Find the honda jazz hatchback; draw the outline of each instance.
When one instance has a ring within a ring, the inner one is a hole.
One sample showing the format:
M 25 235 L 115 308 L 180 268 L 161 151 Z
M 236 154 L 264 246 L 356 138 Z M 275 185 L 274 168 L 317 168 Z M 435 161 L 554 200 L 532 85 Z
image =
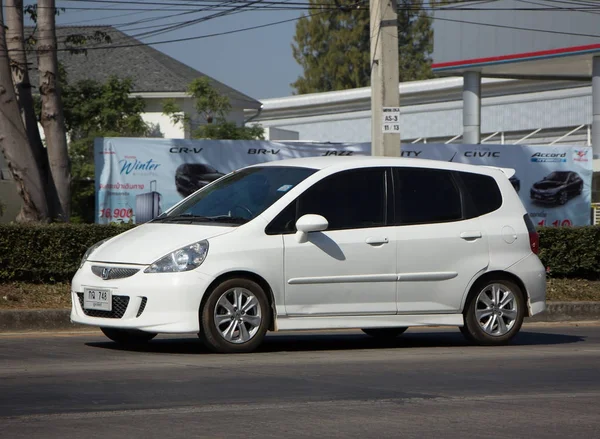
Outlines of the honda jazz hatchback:
M 72 322 L 100 327 L 106 336 L 119 343 L 142 343 L 161 333 L 197 333 L 209 348 L 218 352 L 250 352 L 259 346 L 267 331 L 359 328 L 372 337 L 396 337 L 411 326 L 457 326 L 471 342 L 488 345 L 506 344 L 518 333 L 524 318 L 545 310 L 545 270 L 538 257 L 538 235 L 509 179 L 514 170 L 416 159 L 365 157 L 323 157 L 278 161 L 243 168 L 212 182 L 151 221 L 94 245 L 86 252 L 72 283 Z

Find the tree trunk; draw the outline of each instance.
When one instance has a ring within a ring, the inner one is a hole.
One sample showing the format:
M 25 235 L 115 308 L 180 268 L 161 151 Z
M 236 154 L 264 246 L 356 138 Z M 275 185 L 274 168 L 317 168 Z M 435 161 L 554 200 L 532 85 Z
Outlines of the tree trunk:
M 71 200 L 70 191 L 71 180 L 65 124 L 58 81 L 58 70 L 57 47 L 55 28 L 55 0 L 38 0 L 38 39 L 37 50 L 40 85 L 39 90 L 42 104 L 41 115 L 41 121 L 44 131 L 51 174 L 54 182 L 62 210 L 59 214 L 60 220 L 69 221 Z
M 6 6 L 7 44 L 12 71 L 14 87 L 28 139 L 36 159 L 37 164 L 42 179 L 46 184 L 45 188 L 50 218 L 56 218 L 62 210 L 54 182 L 49 167 L 48 155 L 41 139 L 32 91 L 33 87 L 30 81 L 29 68 L 26 52 L 23 16 L 23 0 L 6 0 Z
M 45 193 L 45 186 L 37 164 L 35 156 L 27 137 L 14 90 L 6 40 L 2 1 L 0 1 L 0 148 L 7 162 L 12 175 L 16 183 L 18 192 L 23 200 L 23 206 L 17 220 L 22 221 L 42 221 L 48 219 L 48 211 Z
M 38 128 L 37 119 L 34 108 L 34 102 L 32 94 L 32 87 L 29 76 L 29 69 L 25 49 L 23 15 L 23 0 L 6 0 L 6 41 L 12 70 L 12 74 L 15 91 L 30 144 L 40 159 L 46 155 Z M 45 159 L 38 162 L 39 167 L 43 166 Z

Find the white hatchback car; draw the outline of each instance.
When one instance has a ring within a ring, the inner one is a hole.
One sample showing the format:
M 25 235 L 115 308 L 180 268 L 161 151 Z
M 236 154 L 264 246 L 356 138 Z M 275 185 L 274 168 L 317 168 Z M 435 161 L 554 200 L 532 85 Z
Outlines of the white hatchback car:
M 507 343 L 519 330 L 525 317 L 541 313 L 546 307 L 545 269 L 538 257 L 538 235 L 509 179 L 514 170 L 425 160 L 369 157 L 323 157 L 279 161 L 247 167 L 227 175 L 191 195 L 157 218 L 89 248 L 72 282 L 72 322 L 100 327 L 107 337 L 122 344 L 148 341 L 158 333 L 198 333 L 210 349 L 220 352 L 247 352 L 256 349 L 267 331 L 359 328 L 373 337 L 395 337 L 411 326 L 437 325 L 458 326 L 469 341 L 491 345 Z

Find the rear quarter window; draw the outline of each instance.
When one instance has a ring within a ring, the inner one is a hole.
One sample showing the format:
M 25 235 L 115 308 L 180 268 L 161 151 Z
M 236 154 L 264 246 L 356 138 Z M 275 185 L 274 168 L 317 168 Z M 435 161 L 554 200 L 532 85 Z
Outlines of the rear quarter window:
M 459 176 L 463 183 L 464 190 L 466 191 L 466 195 L 470 202 L 472 208 L 468 209 L 468 217 L 481 216 L 492 212 L 500 208 L 502 204 L 502 195 L 495 179 L 490 176 L 480 174 L 464 172 L 458 172 Z

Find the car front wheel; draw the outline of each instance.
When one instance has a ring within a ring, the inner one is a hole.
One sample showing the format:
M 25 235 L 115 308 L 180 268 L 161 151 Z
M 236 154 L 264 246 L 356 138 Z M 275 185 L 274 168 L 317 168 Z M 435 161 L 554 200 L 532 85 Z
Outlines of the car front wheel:
M 107 337 L 111 340 L 120 344 L 126 345 L 141 344 L 145 343 L 153 339 L 157 334 L 136 330 L 113 328 L 100 328 L 103 333 Z
M 568 195 L 566 191 L 561 191 L 559 195 L 559 203 L 562 205 L 566 204 L 566 203 L 568 200 Z
M 525 304 L 524 295 L 520 288 L 512 282 L 505 280 L 491 280 L 476 288 L 473 299 L 468 304 L 464 312 L 464 326 L 460 330 L 467 339 L 481 345 L 500 345 L 508 343 L 520 330 L 525 314 Z
M 269 303 L 265 291 L 256 283 L 248 279 L 237 278 L 225 281 L 210 292 L 205 304 L 201 311 L 201 331 L 199 335 L 211 351 L 223 353 L 241 353 L 253 351 L 260 345 L 270 324 L 270 318 Z

